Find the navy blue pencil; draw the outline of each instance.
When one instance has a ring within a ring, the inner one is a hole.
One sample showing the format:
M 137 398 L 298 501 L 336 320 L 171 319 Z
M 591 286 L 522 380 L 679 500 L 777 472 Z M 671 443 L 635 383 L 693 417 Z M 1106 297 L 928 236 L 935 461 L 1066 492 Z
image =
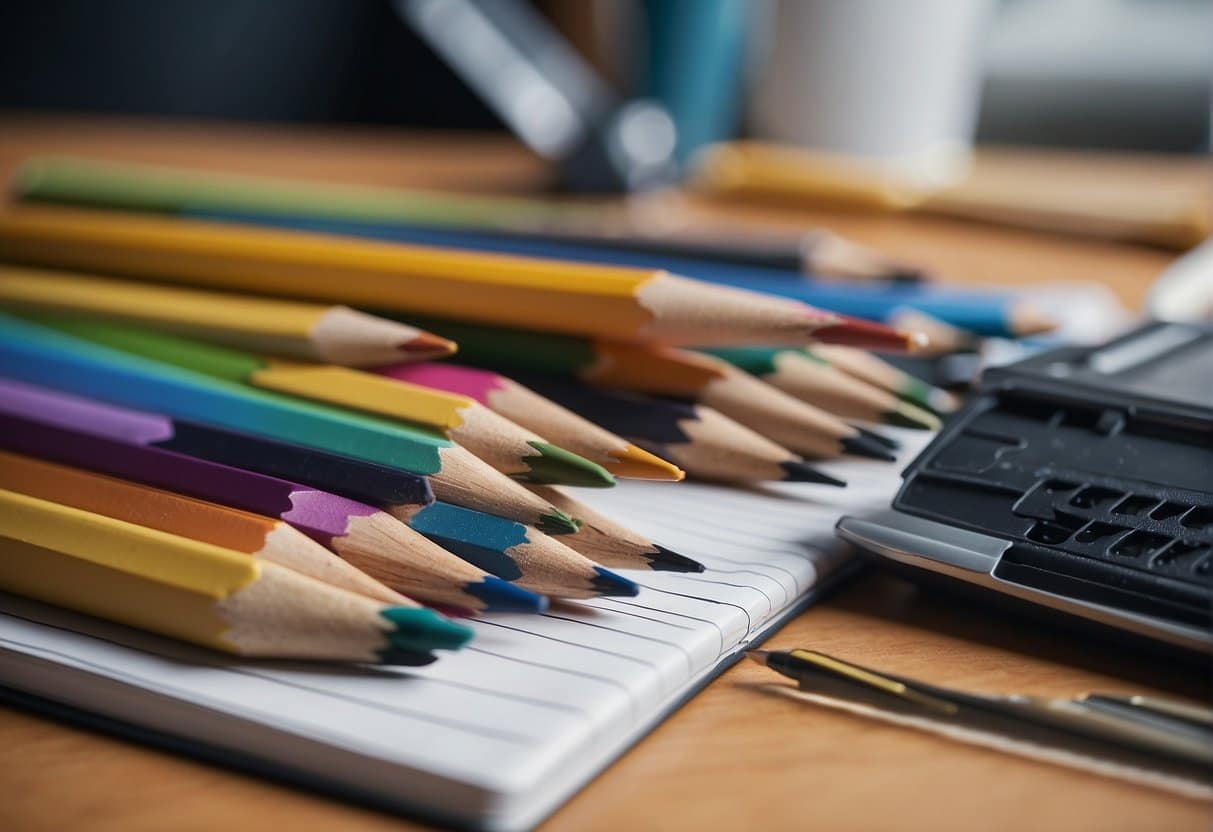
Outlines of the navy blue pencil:
M 514 379 L 546 397 L 657 455 L 675 462 L 689 474 L 698 478 L 729 482 L 766 481 L 810 482 L 842 486 L 846 483 L 809 465 L 789 450 L 707 406 L 662 399 L 628 392 L 604 390 L 565 377 L 536 373 L 514 373 Z
M 794 299 L 821 309 L 863 319 L 887 322 L 896 311 L 910 307 L 964 330 L 990 336 L 1015 337 L 1037 334 L 1056 328 L 1054 321 L 1014 294 L 944 287 L 935 283 L 805 280 L 802 273 L 673 256 L 652 250 L 642 251 L 462 229 L 261 214 L 200 211 L 186 213 L 195 218 L 260 224 L 298 230 L 373 238 L 405 243 L 575 261 L 663 269 L 683 276 Z

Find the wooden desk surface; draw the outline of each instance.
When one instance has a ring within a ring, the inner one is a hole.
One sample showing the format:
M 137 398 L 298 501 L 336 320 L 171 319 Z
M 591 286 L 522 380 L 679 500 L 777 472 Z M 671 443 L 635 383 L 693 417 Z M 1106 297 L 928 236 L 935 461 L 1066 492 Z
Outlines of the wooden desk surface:
M 772 679 L 768 672 L 748 663 L 732 669 L 603 774 L 542 827 L 545 831 L 643 829 L 931 829 L 1208 830 L 1213 807 L 1096 777 L 1012 758 L 762 695 L 749 687 Z M 417 830 L 422 826 L 23 713 L 0 708 L 0 830 L 199 830 L 272 827 L 294 830 Z M 1091 690 L 1145 690 L 1209 700 L 1208 676 L 971 606 L 942 601 L 890 578 L 869 573 L 785 627 L 769 644 L 777 648 L 808 645 L 873 666 L 976 690 L 1068 694 Z M 497 138 L 425 137 L 389 133 L 9 117 L 0 119 L 0 175 L 7 177 L 19 160 L 35 153 L 63 153 L 396 185 L 509 188 L 532 183 L 541 170 L 531 159 Z M 1149 249 L 934 219 L 782 211 L 762 217 L 788 226 L 826 224 L 853 238 L 928 265 L 957 280 L 1013 282 L 1072 279 L 1100 279 L 1133 306 L 1172 255 Z M 1158 176 L 1178 178 L 1208 174 L 1203 162 L 1160 162 Z M 756 216 L 757 209 L 698 207 L 702 210 Z

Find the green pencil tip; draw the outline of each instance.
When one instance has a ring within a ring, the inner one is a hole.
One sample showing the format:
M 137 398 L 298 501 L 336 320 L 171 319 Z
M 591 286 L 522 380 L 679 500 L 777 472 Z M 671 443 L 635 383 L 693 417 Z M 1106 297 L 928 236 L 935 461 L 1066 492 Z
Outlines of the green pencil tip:
M 883 420 L 888 424 L 906 428 L 924 430 L 938 430 L 941 425 L 939 418 L 931 412 L 907 402 L 899 402 L 897 408 L 883 413 Z
M 585 458 L 547 442 L 533 441 L 528 444 L 538 452 L 538 456 L 529 456 L 524 459 L 529 468 L 528 472 L 517 477 L 525 481 L 540 484 L 555 484 L 588 487 L 610 487 L 615 485 L 615 477 L 603 467 Z
M 916 378 L 910 377 L 899 392 L 900 397 L 911 403 L 941 416 L 955 411 L 959 405 L 957 398 L 950 393 Z
M 379 613 L 395 627 L 388 635 L 392 645 L 403 650 L 422 652 L 438 649 L 457 649 L 465 645 L 474 636 L 474 631 L 469 627 L 451 620 L 428 608 L 389 607 Z
M 549 535 L 559 535 L 576 533 L 582 527 L 582 521 L 578 520 L 570 515 L 552 507 L 550 510 L 541 516 L 535 525 L 537 529 Z

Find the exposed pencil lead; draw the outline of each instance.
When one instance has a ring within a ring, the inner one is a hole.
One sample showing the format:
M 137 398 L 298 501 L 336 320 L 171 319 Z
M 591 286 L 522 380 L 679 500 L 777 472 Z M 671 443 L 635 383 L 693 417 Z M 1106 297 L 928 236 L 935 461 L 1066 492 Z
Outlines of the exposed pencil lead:
M 802 461 L 788 461 L 779 464 L 785 472 L 785 481 L 790 482 L 818 483 L 838 487 L 845 487 L 847 484 L 845 480 L 839 479 L 825 473 Z
M 880 443 L 862 435 L 858 435 L 854 437 L 842 438 L 840 443 L 846 452 L 855 455 L 891 462 L 896 460 L 896 456 Z
M 632 597 L 639 593 L 639 586 L 634 582 L 601 567 L 595 565 L 594 569 L 597 574 L 591 582 L 596 592 L 603 596 Z
M 896 451 L 901 449 L 902 445 L 900 442 L 893 438 L 875 431 L 855 425 L 851 426 L 864 437 L 890 450 Z
M 433 653 L 407 650 L 392 646 L 378 652 L 380 664 L 417 667 L 429 665 L 438 659 Z
M 655 571 L 665 571 L 683 573 L 702 573 L 706 567 L 701 563 L 662 546 L 653 544 L 657 552 L 649 556 L 649 567 Z
M 478 598 L 485 602 L 487 611 L 542 612 L 547 608 L 548 603 L 545 597 L 529 591 L 493 576 L 487 576 L 477 583 L 463 586 L 465 592 Z

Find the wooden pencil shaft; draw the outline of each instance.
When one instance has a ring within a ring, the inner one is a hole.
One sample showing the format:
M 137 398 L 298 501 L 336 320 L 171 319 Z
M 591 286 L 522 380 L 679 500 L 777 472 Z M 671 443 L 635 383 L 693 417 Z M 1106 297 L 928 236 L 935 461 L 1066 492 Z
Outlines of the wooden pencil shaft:
M 408 346 L 422 335 L 418 329 L 342 307 L 163 286 L 80 274 L 26 269 L 0 264 L 0 303 L 17 308 L 101 316 L 270 353 L 342 364 L 371 365 L 409 360 L 415 349 Z M 430 336 L 418 343 L 434 357 L 454 350 L 440 351 L 441 342 Z
M 283 521 L 106 476 L 0 451 L 0 488 L 54 502 L 138 525 L 259 557 L 334 586 L 394 605 L 417 606 L 414 602 L 365 575 Z
M 592 207 L 580 208 L 555 202 L 540 202 L 399 189 L 374 188 L 249 176 L 222 175 L 189 170 L 67 158 L 43 157 L 28 161 L 17 174 L 16 190 L 23 199 L 171 213 L 193 210 L 257 211 L 291 216 L 389 221 L 434 227 L 488 229 L 505 236 L 559 240 L 577 244 L 608 246 L 746 265 L 863 277 L 878 277 L 907 272 L 890 264 L 887 257 L 821 231 L 790 235 L 740 234 L 734 229 L 697 229 L 691 232 L 655 234 L 642 220 L 609 225 L 605 213 Z
M 126 275 L 248 290 L 406 312 L 456 316 L 489 322 L 508 321 L 519 327 L 660 340 L 675 343 L 733 343 L 766 338 L 775 343 L 803 343 L 815 329 L 840 323 L 839 319 L 804 306 L 728 287 L 714 287 L 652 271 L 480 254 L 461 251 L 140 216 L 121 216 L 59 210 L 25 209 L 0 216 L 0 254 L 11 260 L 42 265 L 110 271 Z

